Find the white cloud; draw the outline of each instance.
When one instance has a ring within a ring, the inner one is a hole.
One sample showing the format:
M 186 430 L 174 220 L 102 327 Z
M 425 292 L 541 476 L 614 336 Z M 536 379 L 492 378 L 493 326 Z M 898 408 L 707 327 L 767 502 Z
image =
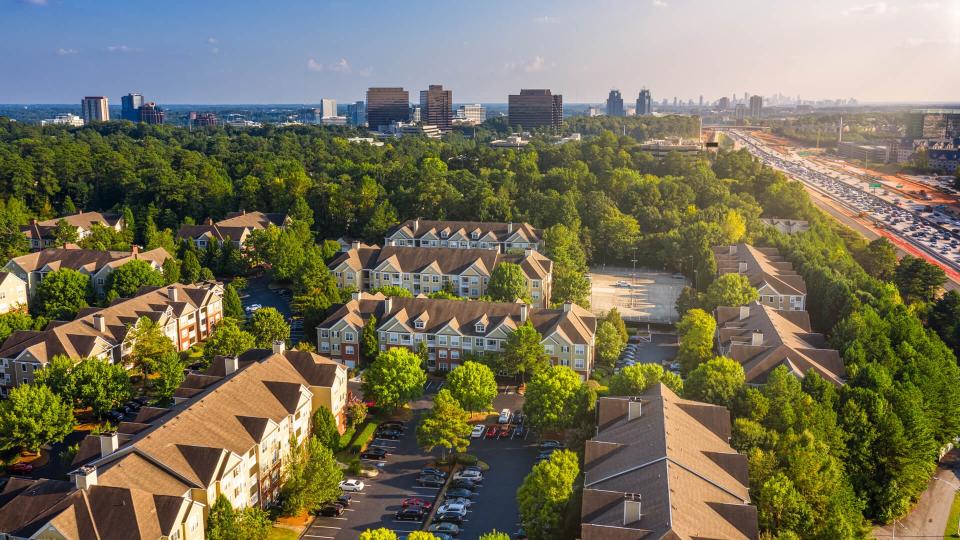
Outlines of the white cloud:
M 892 7 L 886 2 L 877 2 L 854 6 L 842 11 L 843 16 L 859 16 L 863 15 L 868 16 L 881 16 L 894 11 Z
M 340 60 L 328 66 L 330 70 L 335 72 L 342 73 L 349 73 L 352 71 L 351 67 L 349 63 L 345 58 L 341 58 Z
M 318 72 L 323 71 L 323 65 L 315 60 L 314 58 L 309 58 L 307 62 L 307 69 L 311 71 Z
M 524 71 L 529 72 L 538 72 L 543 71 L 547 68 L 544 58 L 541 56 L 537 55 L 528 63 L 524 67 Z
M 660 8 L 669 6 L 668 5 L 668 3 L 664 0 L 652 0 L 652 6 Z
M 74 55 L 78 53 L 79 52 L 75 49 L 69 48 L 59 48 L 56 52 L 57 55 L 61 56 Z
M 543 15 L 545 16 L 535 17 L 532 21 L 538 24 L 552 24 L 557 22 L 557 18 L 547 15 Z
M 212 37 L 208 37 L 206 41 L 207 44 L 212 44 L 210 45 L 217 44 L 218 42 L 218 40 L 216 38 Z
M 107 52 L 116 53 L 129 53 L 140 52 L 140 49 L 130 47 L 124 44 L 125 45 L 118 45 L 105 47 Z

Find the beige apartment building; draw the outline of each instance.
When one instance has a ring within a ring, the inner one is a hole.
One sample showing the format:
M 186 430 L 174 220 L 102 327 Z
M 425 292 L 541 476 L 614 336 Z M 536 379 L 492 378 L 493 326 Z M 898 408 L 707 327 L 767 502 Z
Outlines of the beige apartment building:
M 125 225 L 122 215 L 114 213 L 88 212 L 78 212 L 80 213 L 42 221 L 32 220 L 30 224 L 24 226 L 20 229 L 30 241 L 31 249 L 38 250 L 52 246 L 55 240 L 55 232 L 57 223 L 61 220 L 76 228 L 78 240 L 82 240 L 90 235 L 94 225 L 98 225 L 118 232 L 122 231 Z
M 75 360 L 93 357 L 121 364 L 132 351 L 133 344 L 128 335 L 144 316 L 155 321 L 180 352 L 208 338 L 214 327 L 223 318 L 222 287 L 215 283 L 185 285 L 179 284 L 158 288 L 146 288 L 133 298 L 119 299 L 106 308 L 91 307 L 81 310 L 73 321 L 50 325 L 42 331 L 16 331 L 0 345 L 0 395 L 6 395 L 10 388 L 33 380 L 34 373 L 46 365 L 54 356 L 63 355 Z
M 390 229 L 385 236 L 385 246 L 408 247 L 445 247 L 463 249 L 491 249 L 506 253 L 512 250 L 542 249 L 542 231 L 526 223 L 479 222 L 461 221 L 426 220 L 418 219 L 408 220 Z
M 792 264 L 784 259 L 776 248 L 768 247 L 757 247 L 743 243 L 733 245 L 713 247 L 713 249 L 719 275 L 734 273 L 746 276 L 754 288 L 758 290 L 761 303 L 778 310 L 802 311 L 806 309 L 806 286 L 804 280 L 793 268 Z
M 537 251 L 529 249 L 520 254 L 506 254 L 490 249 L 455 249 L 424 247 L 413 248 L 390 246 L 382 247 L 368 246 L 355 242 L 331 261 L 329 266 L 341 288 L 352 287 L 362 291 L 368 291 L 385 286 L 399 286 L 411 292 L 414 296 L 448 289 L 460 296 L 473 299 L 485 295 L 490 277 L 498 264 L 505 262 L 518 264 L 522 269 L 527 282 L 527 292 L 533 306 L 546 307 L 550 306 L 553 262 Z
M 0 314 L 7 313 L 16 310 L 26 310 L 28 303 L 27 289 L 25 282 L 13 273 L 0 271 Z
M 357 367 L 360 357 L 359 343 L 363 327 L 371 317 L 376 317 L 380 350 L 401 346 L 417 352 L 422 342 L 427 345 L 429 369 L 439 371 L 453 370 L 466 359 L 486 354 L 498 354 L 504 350 L 509 335 L 521 325 L 530 322 L 541 335 L 544 348 L 554 364 L 569 366 L 586 381 L 593 367 L 596 324 L 596 316 L 573 303 L 554 309 L 535 308 L 522 303 L 511 303 L 391 297 L 360 292 L 349 302 L 340 306 L 316 328 L 320 352 L 350 367 Z
M 73 269 L 88 276 L 96 294 L 102 297 L 105 293 L 110 274 L 122 265 L 134 260 L 141 260 L 149 263 L 153 269 L 162 270 L 163 262 L 172 257 L 162 248 L 141 252 L 138 246 L 133 246 L 131 251 L 107 251 L 82 249 L 71 243 L 61 248 L 48 248 L 11 259 L 4 266 L 3 270 L 14 274 L 26 283 L 28 300 L 35 295 L 37 286 L 47 274 L 65 268 Z
M 211 243 L 221 245 L 229 239 L 236 246 L 242 248 L 252 232 L 265 229 L 272 225 L 283 227 L 290 223 L 290 219 L 288 215 L 280 213 L 265 213 L 257 211 L 249 212 L 242 210 L 238 212 L 229 213 L 225 219 L 217 222 L 209 218 L 201 225 L 182 225 L 177 234 L 178 239 L 189 240 L 200 250 L 206 249 L 207 245 Z

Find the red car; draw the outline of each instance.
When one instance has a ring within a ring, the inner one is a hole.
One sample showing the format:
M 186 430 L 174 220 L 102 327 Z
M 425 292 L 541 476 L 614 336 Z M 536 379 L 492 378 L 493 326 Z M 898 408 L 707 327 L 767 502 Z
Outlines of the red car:
M 418 506 L 428 511 L 431 509 L 433 503 L 429 501 L 419 498 L 413 497 L 403 499 L 401 504 L 402 508 L 406 508 L 409 506 Z
M 8 469 L 9 472 L 15 474 L 28 474 L 32 472 L 34 468 L 32 464 L 19 462 L 21 463 L 16 463 L 9 466 Z
M 512 426 L 504 424 L 506 425 L 501 425 L 499 429 L 499 434 L 501 438 L 505 438 L 510 436 L 511 432 L 511 427 Z
M 488 427 L 486 434 L 486 438 L 490 439 L 491 438 L 495 438 L 499 432 L 499 429 L 497 425 L 492 425 Z

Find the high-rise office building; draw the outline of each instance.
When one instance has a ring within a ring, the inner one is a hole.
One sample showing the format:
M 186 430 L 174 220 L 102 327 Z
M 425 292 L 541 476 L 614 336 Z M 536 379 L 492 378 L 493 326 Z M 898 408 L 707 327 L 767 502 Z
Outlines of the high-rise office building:
M 411 105 L 409 109 L 409 122 L 413 123 L 417 123 L 421 122 L 421 107 L 418 105 Z
M 731 101 L 729 97 L 724 96 L 718 100 L 717 105 L 720 110 L 726 110 L 730 108 L 730 105 Z
M 640 92 L 636 104 L 636 115 L 648 115 L 652 114 L 652 102 L 650 90 L 643 88 Z
M 143 104 L 139 109 L 139 121 L 148 124 L 164 124 L 165 113 L 162 109 L 158 108 L 154 102 L 149 102 Z
M 457 110 L 454 119 L 457 122 L 470 125 L 474 125 L 482 123 L 486 120 L 486 110 L 484 106 L 480 104 L 471 104 L 467 105 L 461 105 Z
M 427 125 L 433 125 L 438 127 L 442 131 L 446 132 L 452 130 L 453 110 L 452 90 L 444 90 L 442 85 L 429 85 L 428 89 L 420 91 L 421 122 Z
M 321 100 L 319 109 L 320 113 L 320 118 L 328 118 L 337 116 L 337 104 L 335 100 L 325 98 Z
M 109 115 L 108 102 L 108 98 L 104 96 L 87 96 L 82 99 L 81 103 L 82 113 L 82 117 L 85 123 L 98 122 L 105 122 L 110 120 Z
M 521 89 L 520 94 L 516 95 L 509 95 L 508 102 L 508 120 L 511 127 L 521 127 L 525 129 L 547 128 L 553 130 L 559 130 L 563 121 L 563 114 L 562 95 L 553 95 L 549 89 Z
M 139 113 L 138 109 L 143 105 L 144 99 L 142 95 L 138 93 L 130 93 L 121 97 L 121 118 L 135 123 L 139 122 Z
M 699 98 L 699 107 L 701 107 L 702 108 L 704 104 L 704 100 L 703 95 L 700 95 Z
M 906 128 L 906 134 L 908 138 L 940 139 L 951 139 L 960 138 L 960 108 L 955 109 L 917 109 L 910 111 L 907 117 Z
M 763 98 L 758 95 L 754 95 L 749 97 L 749 101 L 750 119 L 759 119 L 761 116 L 763 104 Z
M 347 105 L 347 120 L 350 125 L 357 126 L 362 126 L 366 124 L 366 105 L 364 101 L 358 101 L 354 103 Z
M 370 87 L 367 92 L 366 108 L 368 125 L 372 130 L 377 130 L 382 126 L 388 126 L 394 122 L 408 122 L 410 112 L 409 93 L 401 87 Z
M 620 117 L 625 116 L 624 105 L 621 92 L 615 89 L 610 91 L 606 103 L 606 114 L 609 116 L 618 116 Z
M 742 125 L 746 117 L 747 107 L 744 103 L 738 103 L 735 107 L 735 116 L 737 125 Z
M 190 128 L 201 127 L 215 127 L 217 124 L 217 118 L 215 114 L 211 112 L 201 112 L 191 111 L 188 116 L 188 124 Z

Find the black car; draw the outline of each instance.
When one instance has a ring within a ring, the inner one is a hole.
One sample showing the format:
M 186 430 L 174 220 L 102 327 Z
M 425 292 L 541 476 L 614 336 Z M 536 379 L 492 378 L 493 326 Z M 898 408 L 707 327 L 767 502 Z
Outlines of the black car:
M 335 517 L 339 516 L 343 514 L 344 510 L 343 506 L 336 504 L 326 504 L 318 511 L 318 515 L 330 517 Z
M 424 514 L 423 509 L 418 506 L 409 506 L 411 507 L 404 508 L 396 512 L 394 519 L 406 521 L 422 521 Z
M 378 424 L 378 429 L 389 429 L 398 430 L 402 431 L 405 430 L 405 423 L 401 421 L 386 421 Z
M 335 502 L 335 503 L 340 505 L 344 507 L 349 507 L 352 500 L 351 496 L 346 494 L 342 494 L 344 495 L 339 496 Z
M 523 437 L 526 433 L 526 429 L 524 425 L 520 424 L 518 424 L 515 428 L 513 434 L 513 438 L 518 438 Z
M 401 431 L 393 429 L 385 429 L 376 431 L 375 438 L 387 439 L 392 440 L 397 440 L 404 434 Z
M 439 476 L 446 479 L 447 473 L 439 469 L 434 467 L 426 467 L 421 470 L 420 473 L 421 476 L 426 475 L 432 475 Z
M 554 440 L 545 440 L 541 442 L 539 447 L 542 451 L 549 450 L 563 449 L 565 446 L 564 444 L 558 441 Z
M 377 447 L 372 447 L 359 454 L 361 459 L 374 460 L 380 460 L 384 459 L 387 455 L 387 451 L 385 449 Z
M 126 402 L 126 407 L 137 411 L 142 407 L 141 404 L 133 400 Z
M 115 410 L 111 410 L 104 415 L 107 419 L 113 422 L 117 423 L 123 420 L 123 413 L 119 411 Z
M 447 490 L 446 495 L 448 499 L 457 498 L 461 498 L 472 499 L 477 495 L 469 489 L 461 488 L 452 488 Z
M 478 487 L 478 483 L 472 480 L 465 478 L 457 478 L 452 481 L 449 487 L 455 489 L 460 488 L 467 489 L 471 491 L 475 491 Z
M 150 398 L 149 398 L 145 396 L 139 396 L 133 399 L 133 400 L 142 406 L 146 405 L 150 402 Z
M 446 512 L 442 513 L 438 513 L 433 520 L 436 522 L 444 522 L 458 524 L 456 525 L 462 524 L 463 520 L 463 515 L 455 512 Z
M 426 475 L 420 476 L 417 480 L 417 484 L 424 487 L 441 487 L 445 484 L 445 479 L 441 477 L 434 475 Z

